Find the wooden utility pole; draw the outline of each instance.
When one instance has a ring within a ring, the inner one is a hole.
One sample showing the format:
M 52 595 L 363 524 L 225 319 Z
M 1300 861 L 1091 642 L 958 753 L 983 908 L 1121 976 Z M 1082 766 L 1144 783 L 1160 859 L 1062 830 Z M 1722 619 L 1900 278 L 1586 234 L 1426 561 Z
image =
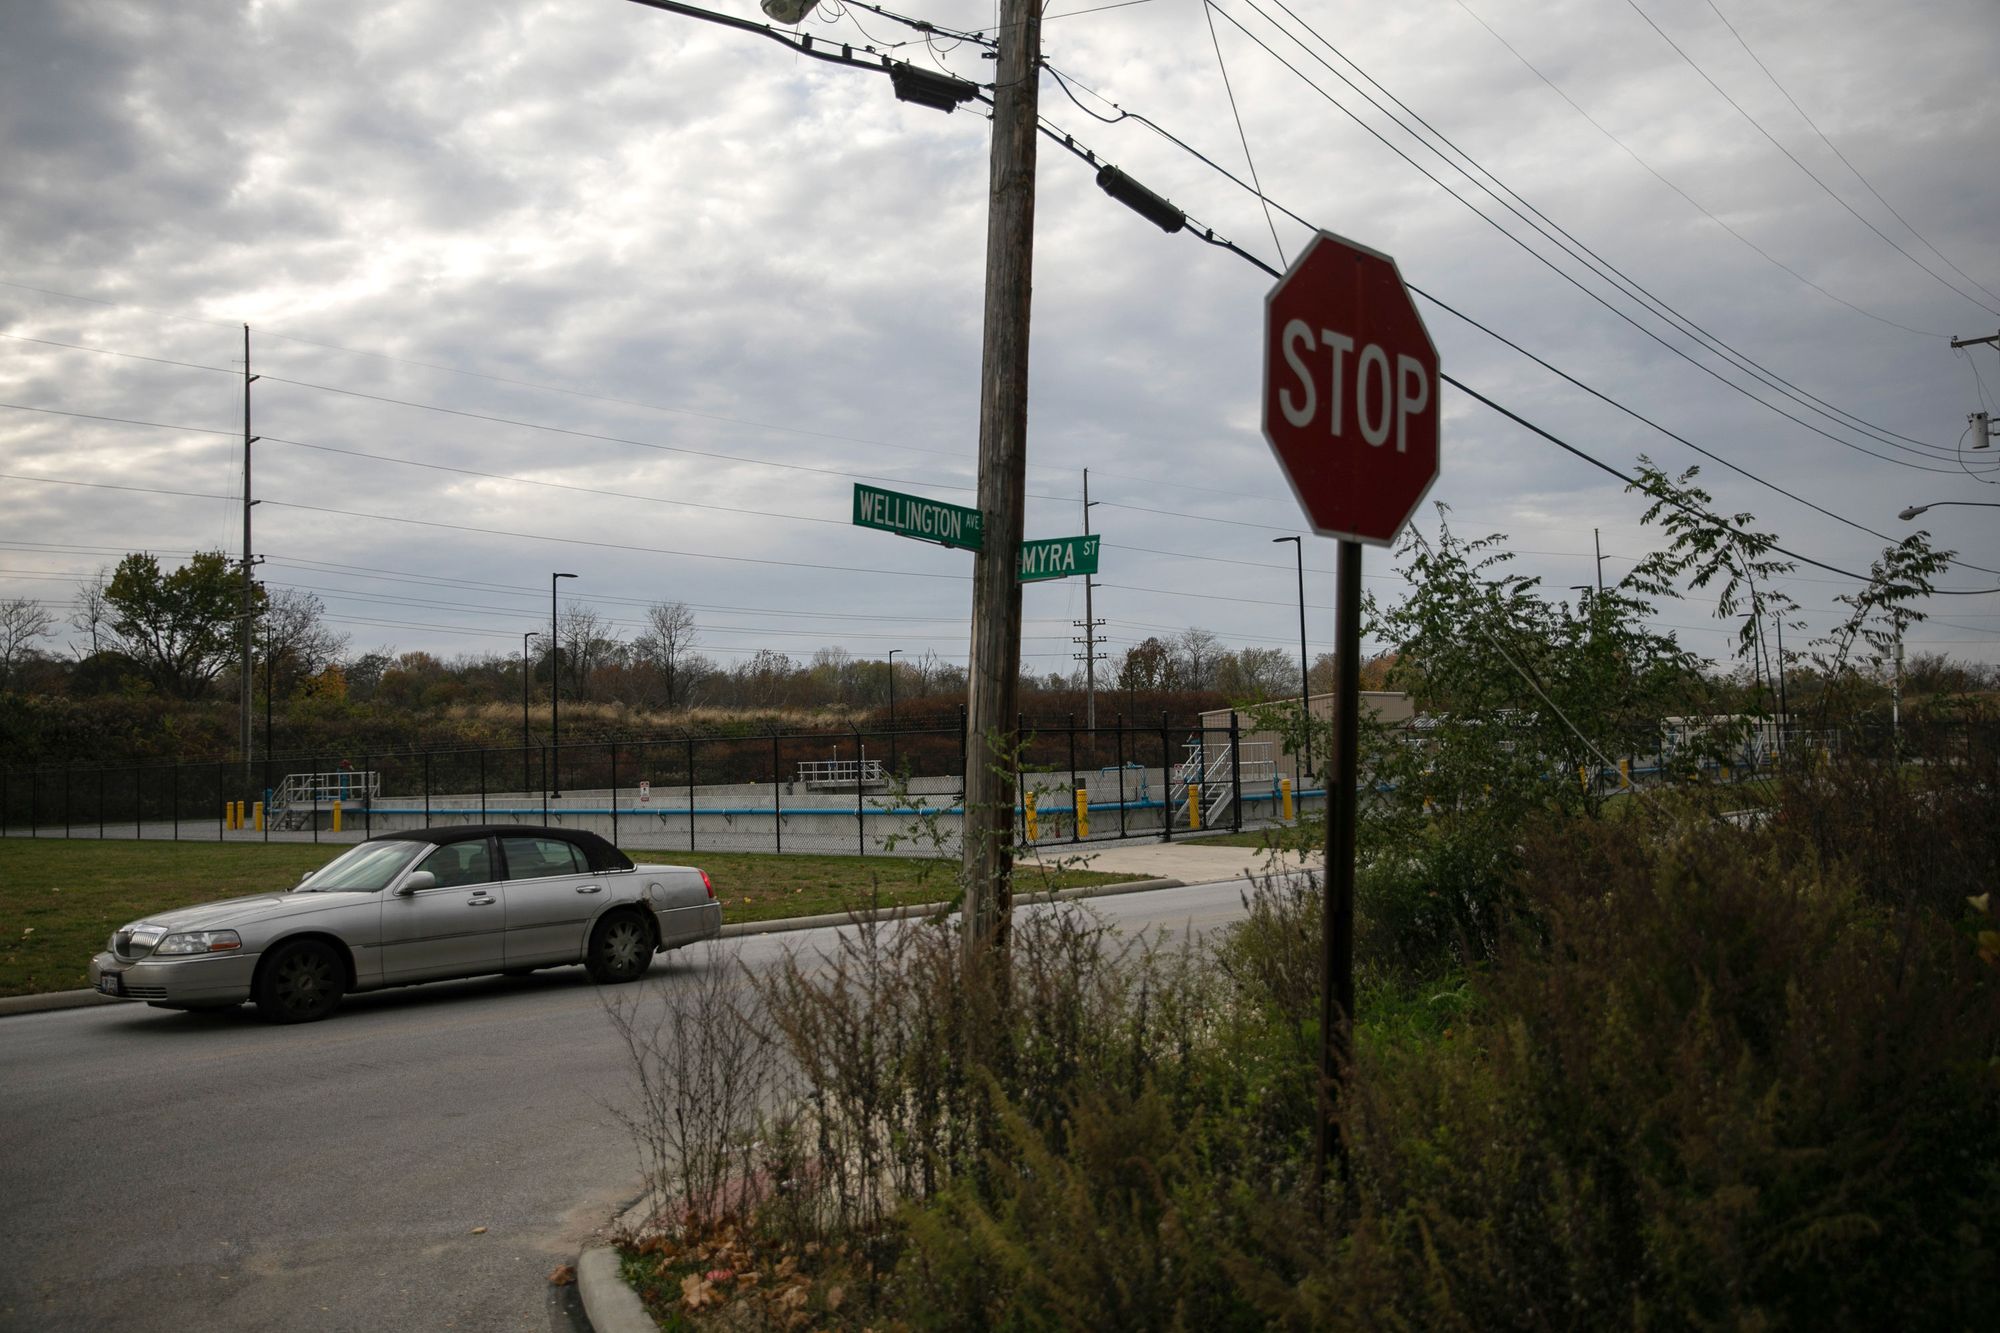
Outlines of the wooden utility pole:
M 963 932 L 968 961 L 1007 943 L 1010 917 L 1022 601 L 1015 566 L 1023 532 L 1038 101 L 1040 0 L 1002 0 L 991 151 L 979 443 L 978 507 L 984 515 L 985 539 L 975 558 L 968 698 L 963 865 L 964 881 Z

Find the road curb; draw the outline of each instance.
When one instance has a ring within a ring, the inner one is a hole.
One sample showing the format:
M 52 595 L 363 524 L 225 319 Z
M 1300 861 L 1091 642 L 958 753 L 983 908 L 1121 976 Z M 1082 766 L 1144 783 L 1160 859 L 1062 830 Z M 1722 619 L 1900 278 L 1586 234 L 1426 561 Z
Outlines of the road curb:
M 875 912 L 838 913 L 763 921 L 724 924 L 721 933 L 723 937 L 779 933 L 842 926 L 858 919 L 890 920 L 931 915 L 956 910 L 949 902 L 892 907 Z M 127 1002 L 86 989 L 80 989 L 0 998 L 0 1017 Z M 1185 886 L 1185 881 L 1171 878 L 1147 879 L 1017 896 L 1016 905 L 1114 895 Z

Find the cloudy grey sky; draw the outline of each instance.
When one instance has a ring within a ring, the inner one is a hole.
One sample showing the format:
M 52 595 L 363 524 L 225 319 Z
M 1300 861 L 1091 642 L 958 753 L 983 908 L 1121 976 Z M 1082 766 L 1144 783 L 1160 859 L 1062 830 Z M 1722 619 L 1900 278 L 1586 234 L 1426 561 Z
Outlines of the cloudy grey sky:
M 79 580 L 128 551 L 241 550 L 242 325 L 252 328 L 257 548 L 270 583 L 314 591 L 355 647 L 510 653 L 547 618 L 550 572 L 630 635 L 651 601 L 694 606 L 704 651 L 726 667 L 758 648 L 966 656 L 970 557 L 850 526 L 856 479 L 970 504 L 975 465 L 988 121 L 896 102 L 884 76 L 806 60 L 763 38 L 616 0 L 366 0 L 0 1 L 0 593 L 66 606 Z M 1249 178 L 1292 214 L 1396 256 L 1407 279 L 1620 403 L 1800 498 L 1786 498 L 1587 395 L 1435 306 L 1421 306 L 1449 373 L 1613 466 L 1697 464 L 1718 501 L 1830 566 L 1865 571 L 1912 502 L 2000 502 L 1999 451 L 1961 452 L 1967 414 L 2000 398 L 2000 354 L 1948 344 L 2000 330 L 1999 17 L 1992 0 L 1417 0 L 1393 7 L 1318 0 L 1053 0 L 1045 30 L 1044 117 L 1266 262 L 1282 268 L 1310 233 L 1217 172 Z M 1042 141 L 1032 373 L 1029 535 L 1077 533 L 1083 468 L 1106 545 L 1098 604 L 1112 655 L 1149 634 L 1202 625 L 1233 645 L 1296 647 L 1292 551 L 1270 541 L 1303 525 L 1257 423 L 1264 273 L 1187 235 L 1169 237 L 1098 192 L 1087 165 Z M 1498 532 L 1558 596 L 1593 579 L 1593 529 L 1614 580 L 1650 543 L 1619 483 L 1447 389 L 1441 500 L 1463 533 Z M 982 47 L 827 3 L 804 30 L 986 82 Z M 1935 597 L 1911 648 L 2000 662 L 2000 596 Z M 1068 671 L 1084 589 L 1075 579 L 1025 589 L 1027 667 Z M 1919 521 L 1968 562 L 2000 569 L 2000 509 L 1941 507 Z M 1436 132 L 1519 195 L 1511 212 L 1355 91 Z M 1733 631 L 1698 593 L 1659 617 L 1704 655 L 1724 655 Z M 1333 543 L 1307 540 L 1311 646 L 1331 646 Z M 1786 584 L 1816 632 L 1833 624 L 1850 580 L 1808 567 Z M 991 33 L 993 0 L 905 0 L 890 8 L 965 32 Z M 1525 214 L 1659 304 L 1676 326 L 1527 228 Z M 1369 552 L 1370 588 L 1397 594 L 1390 556 Z M 2000 588 L 1994 572 L 1955 568 L 1950 588 Z M 1696 343 L 1690 324 L 1730 348 L 1737 366 Z M 719 11 L 762 22 L 750 0 L 716 0 Z

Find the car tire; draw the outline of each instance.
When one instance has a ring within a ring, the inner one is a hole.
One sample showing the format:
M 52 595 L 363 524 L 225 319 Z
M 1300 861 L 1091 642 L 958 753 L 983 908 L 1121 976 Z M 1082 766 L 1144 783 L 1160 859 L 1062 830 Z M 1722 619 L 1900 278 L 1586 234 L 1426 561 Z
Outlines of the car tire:
M 309 1022 L 326 1018 L 338 1005 L 344 992 L 345 968 L 335 949 L 318 940 L 301 940 L 280 947 L 264 963 L 255 983 L 255 1000 L 259 1016 L 267 1022 L 282 1024 Z
M 618 911 L 607 915 L 598 922 L 591 935 L 585 961 L 586 968 L 592 980 L 600 984 L 611 984 L 636 981 L 651 967 L 654 949 L 653 937 L 645 921 L 634 912 Z

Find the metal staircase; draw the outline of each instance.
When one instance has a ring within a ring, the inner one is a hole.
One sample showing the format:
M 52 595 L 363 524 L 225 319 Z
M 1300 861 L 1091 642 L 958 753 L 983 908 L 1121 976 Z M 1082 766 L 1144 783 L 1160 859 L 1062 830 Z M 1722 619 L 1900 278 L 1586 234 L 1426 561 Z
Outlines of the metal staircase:
M 1270 741 L 1232 742 L 1225 737 L 1215 741 L 1199 734 L 1184 742 L 1185 758 L 1174 766 L 1168 789 L 1180 791 L 1170 819 L 1183 827 L 1190 822 L 1190 789 L 1199 791 L 1201 827 L 1214 828 L 1228 821 L 1242 791 L 1276 790 L 1276 765 Z
M 380 775 L 378 771 L 339 770 L 325 773 L 297 773 L 288 775 L 269 798 L 266 811 L 268 827 L 275 831 L 313 828 L 322 809 L 330 809 L 334 802 L 367 804 L 379 794 Z

